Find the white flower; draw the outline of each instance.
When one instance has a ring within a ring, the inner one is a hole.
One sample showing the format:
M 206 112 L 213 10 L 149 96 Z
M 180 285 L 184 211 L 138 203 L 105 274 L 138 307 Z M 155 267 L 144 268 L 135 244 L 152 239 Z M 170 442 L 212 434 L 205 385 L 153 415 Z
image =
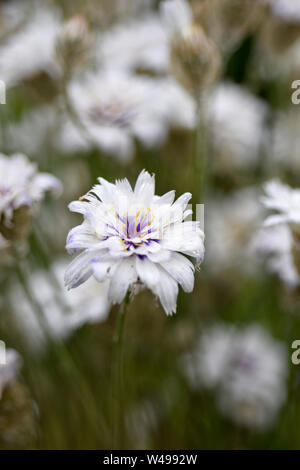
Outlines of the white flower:
M 195 350 L 192 354 L 188 354 L 184 359 L 183 366 L 191 383 L 194 388 L 201 386 L 212 388 L 219 385 L 224 375 L 224 371 L 227 364 L 234 337 L 236 333 L 236 329 L 222 324 L 218 324 L 204 331 L 204 332 Z
M 277 212 L 277 214 L 269 216 L 265 221 L 265 226 L 274 225 L 280 223 L 300 224 L 300 189 L 294 189 L 287 185 L 282 183 L 278 180 L 275 179 L 268 182 L 264 185 L 265 195 L 262 199 L 264 206 Z
M 47 334 L 54 338 L 66 338 L 85 323 L 96 323 L 105 321 L 108 315 L 110 307 L 107 297 L 108 284 L 104 283 L 100 285 L 95 279 L 91 278 L 76 290 L 68 291 L 64 290 L 64 275 L 67 265 L 67 260 L 59 259 L 52 264 L 48 274 L 43 270 L 38 270 L 28 273 L 27 280 L 31 291 L 38 305 L 43 316 L 41 325 L 41 320 L 21 288 L 18 284 L 14 283 L 10 291 L 9 297 L 16 323 L 22 331 L 22 335 L 33 349 L 41 349 L 46 343 Z
M 72 202 L 69 207 L 72 211 L 82 213 L 85 219 L 82 224 L 72 229 L 69 233 L 66 246 L 70 254 L 83 250 L 81 254 L 74 259 L 67 270 L 65 277 L 66 286 L 70 289 L 80 285 L 93 275 L 100 282 L 110 278 L 108 297 L 112 303 L 121 303 L 129 289 L 139 281 L 151 290 L 159 298 L 166 313 L 171 314 L 175 312 L 179 283 L 186 292 L 192 292 L 194 281 L 194 266 L 183 254 L 195 257 L 200 264 L 204 254 L 203 234 L 198 223 L 184 220 L 191 212 L 186 207 L 191 197 L 191 193 L 185 193 L 173 203 L 175 192 L 171 191 L 160 197 L 154 195 L 155 185 L 154 177 L 147 172 L 142 171 L 133 190 L 127 179 L 119 180 L 112 184 L 101 178 L 96 186 L 79 201 Z
M 296 23 L 300 21 L 300 4 L 298 0 L 268 0 L 272 11 L 275 15 L 286 21 L 293 22 L 291 23 Z
M 3 34 L 4 38 L 6 34 L 10 34 L 15 31 L 15 29 L 19 27 L 22 23 L 26 17 L 26 13 L 28 14 L 28 2 L 24 2 L 21 0 L 12 0 L 8 2 L 1 2 L 0 6 L 1 28 L 0 35 L 1 39 Z
M 37 11 L 30 13 L 31 21 L 25 27 L 15 34 L 10 37 L 0 48 L 0 78 L 5 81 L 7 88 L 13 86 L 21 80 L 31 77 L 40 72 L 45 72 L 52 75 L 57 74 L 58 70 L 54 58 L 54 46 L 56 34 L 58 33 L 60 21 L 56 10 L 42 8 L 44 9 L 37 8 Z
M 269 154 L 270 155 L 269 162 L 269 166 L 279 165 L 280 170 L 288 169 L 289 171 L 298 173 L 300 169 L 299 148 L 300 144 L 299 125 L 299 112 L 296 105 L 285 112 L 280 112 L 275 114 L 275 120 L 272 130 Z M 300 43 L 297 43 L 298 55 L 298 63 L 300 67 Z M 289 53 L 286 57 L 290 57 Z
M 167 35 L 159 16 L 154 14 L 150 14 L 137 20 L 132 20 L 126 23 L 119 24 L 111 28 L 106 32 L 100 35 L 96 45 L 97 55 L 100 61 L 110 67 L 131 70 L 142 70 L 151 71 L 159 73 L 167 73 L 169 66 L 169 48 Z
M 87 132 L 92 143 L 108 153 L 114 154 L 121 159 L 129 159 L 134 153 L 134 138 L 139 139 L 145 146 L 150 147 L 158 146 L 165 141 L 169 127 L 193 128 L 195 121 L 195 108 L 192 99 L 171 79 L 155 79 L 144 76 L 135 76 L 122 70 L 111 69 L 102 71 L 70 84 L 69 91 L 70 100 Z M 87 148 L 91 143 L 86 141 L 86 136 L 77 129 L 71 123 L 67 123 L 63 130 L 60 138 L 61 146 L 72 151 L 77 147 L 81 148 Z
M 0 153 L 0 214 L 4 219 L 4 223 L 9 224 L 12 219 L 14 210 L 18 209 L 19 207 L 26 206 L 32 207 L 42 199 L 46 191 L 51 190 L 61 192 L 61 184 L 55 177 L 47 173 L 38 173 L 36 165 L 30 162 L 24 154 L 15 154 L 8 156 Z
M 247 89 L 229 82 L 225 82 L 217 87 L 210 104 L 209 115 L 211 122 L 213 137 L 213 143 L 216 148 L 217 153 L 216 168 L 231 169 L 234 167 L 241 169 L 245 169 L 256 164 L 261 147 L 264 141 L 265 131 L 264 125 L 267 114 L 267 107 L 262 101 L 250 93 Z
M 252 246 L 253 250 L 266 258 L 266 266 L 269 271 L 278 275 L 287 287 L 294 288 L 298 286 L 300 282 L 300 278 L 294 263 L 292 252 L 293 240 L 290 228 L 285 224 L 280 224 L 275 226 L 261 228 L 253 240 Z
M 6 358 L 6 364 L 0 364 L 0 399 L 5 388 L 5 387 L 15 380 L 18 373 L 22 365 L 22 360 L 19 354 L 13 349 L 7 349 L 5 354 Z
M 215 390 L 218 405 L 222 412 L 232 420 L 239 425 L 264 430 L 273 424 L 286 397 L 287 357 L 285 347 L 280 342 L 273 339 L 268 332 L 258 325 L 252 325 L 239 329 L 224 325 L 216 325 L 203 334 L 194 354 L 187 358 L 187 374 L 194 387 L 208 387 Z
M 205 220 L 207 237 L 206 256 L 206 266 L 213 272 L 217 272 L 234 268 L 246 273 L 256 273 L 257 263 L 257 257 L 253 257 L 252 240 L 263 221 L 264 212 L 261 206 L 257 189 L 253 187 L 249 187 L 234 192 L 230 195 L 225 197 L 223 195 L 215 197 L 212 201 L 207 201 L 207 214 Z
M 262 430 L 269 428 L 276 420 L 278 413 L 286 398 L 286 381 L 288 369 L 286 349 L 281 342 L 275 340 L 261 326 L 253 325 L 241 330 L 233 345 L 231 355 L 226 374 L 218 391 L 218 404 L 223 413 L 239 425 Z

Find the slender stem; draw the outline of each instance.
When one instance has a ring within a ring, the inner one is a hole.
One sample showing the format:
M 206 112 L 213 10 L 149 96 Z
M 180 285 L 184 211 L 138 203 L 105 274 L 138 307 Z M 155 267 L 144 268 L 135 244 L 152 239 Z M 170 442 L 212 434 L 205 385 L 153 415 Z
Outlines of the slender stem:
M 61 91 L 66 111 L 67 111 L 68 115 L 71 120 L 73 125 L 77 128 L 84 138 L 88 143 L 93 144 L 93 139 L 89 132 L 87 127 L 82 121 L 73 105 L 71 101 L 67 90 L 67 86 L 70 79 L 70 77 L 67 73 L 62 79 L 61 84 Z
M 123 390 L 123 343 L 124 329 L 127 307 L 129 303 L 129 291 L 126 295 L 124 300 L 119 309 L 119 316 L 117 322 L 117 327 L 114 339 L 114 349 L 113 378 L 113 391 L 112 395 L 113 401 L 113 449 L 120 447 L 120 443 L 121 431 L 123 427 L 122 412 L 123 408 L 122 404 Z
M 201 203 L 204 195 L 205 189 L 205 180 L 207 152 L 206 127 L 206 96 L 202 93 L 197 99 L 197 106 L 196 139 L 193 162 L 192 167 L 193 174 L 192 176 L 194 184 L 193 185 L 193 189 L 194 201 L 197 203 Z

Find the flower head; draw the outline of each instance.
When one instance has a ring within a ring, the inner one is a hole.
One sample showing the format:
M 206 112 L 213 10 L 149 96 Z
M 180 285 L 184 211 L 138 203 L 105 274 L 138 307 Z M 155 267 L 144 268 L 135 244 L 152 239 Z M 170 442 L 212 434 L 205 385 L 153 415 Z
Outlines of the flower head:
M 50 272 L 53 283 L 49 282 L 49 273 L 41 269 L 28 272 L 27 281 L 36 301 L 43 319 L 44 328 L 42 328 L 39 317 L 18 283 L 12 283 L 9 292 L 9 298 L 11 311 L 18 328 L 22 331 L 22 336 L 30 348 L 41 352 L 48 344 L 47 339 L 57 340 L 66 338 L 85 323 L 96 323 L 104 321 L 108 316 L 110 306 L 107 297 L 108 283 L 100 284 L 92 277 L 77 289 L 70 291 L 63 290 L 63 280 L 68 261 L 60 258 L 51 263 Z
M 202 336 L 194 354 L 186 359 L 187 373 L 193 387 L 205 387 L 215 390 L 218 406 L 224 414 L 237 424 L 245 427 L 263 430 L 269 427 L 273 424 L 286 397 L 287 361 L 286 349 L 282 343 L 274 339 L 267 330 L 256 324 L 239 329 L 221 324 L 208 329 Z
M 77 14 L 63 24 L 61 30 L 56 39 L 56 54 L 58 62 L 59 62 L 66 74 L 70 73 L 71 69 L 83 65 L 88 59 L 91 47 L 92 39 L 89 30 L 87 21 L 83 15 Z
M 243 170 L 256 165 L 258 160 L 259 153 L 264 143 L 266 131 L 265 124 L 268 114 L 268 109 L 264 102 L 249 92 L 246 88 L 239 86 L 228 81 L 220 84 L 213 93 L 209 109 L 210 126 L 214 137 L 213 142 L 214 147 L 217 154 L 217 168 L 223 170 L 232 172 L 233 167 Z
M 265 193 L 266 194 L 262 199 L 264 206 L 269 209 L 275 210 L 277 214 L 268 217 L 265 222 L 265 226 L 274 225 L 280 223 L 287 223 L 296 225 L 300 224 L 300 189 L 294 189 L 287 185 L 283 184 L 278 180 L 273 180 L 268 182 L 264 185 Z
M 253 248 L 266 262 L 266 267 L 269 272 L 277 274 L 286 287 L 291 289 L 299 286 L 300 280 L 293 257 L 293 248 L 294 242 L 292 233 L 288 225 L 284 224 L 279 224 L 275 226 L 262 227 L 253 239 Z
M 98 36 L 96 47 L 97 51 L 96 53 L 99 61 L 109 67 L 111 66 L 131 71 L 141 70 L 153 73 L 163 74 L 167 73 L 169 66 L 169 52 L 168 37 L 162 21 L 159 15 L 154 13 L 145 15 L 141 18 L 119 23 Z
M 185 193 L 173 203 L 175 194 L 173 190 L 160 197 L 154 194 L 156 180 L 147 171 L 141 171 L 133 190 L 127 179 L 119 180 L 112 184 L 101 178 L 96 186 L 79 201 L 74 201 L 69 205 L 70 210 L 84 214 L 84 222 L 70 231 L 67 240 L 66 248 L 71 253 L 75 253 L 82 249 L 82 253 L 73 260 L 66 272 L 65 279 L 66 286 L 70 289 L 78 286 L 84 282 L 92 275 L 100 282 L 109 279 L 110 283 L 108 295 L 111 302 L 121 303 L 129 289 L 139 282 L 149 288 L 159 298 L 164 309 L 167 314 L 175 313 L 179 283 L 186 292 L 192 292 L 194 281 L 194 266 L 183 254 L 196 258 L 198 264 L 202 261 L 204 253 L 204 235 L 197 222 L 183 220 L 192 212 L 185 209 L 191 197 L 191 193 Z
M 52 175 L 47 173 L 38 173 L 36 165 L 30 162 L 24 154 L 15 154 L 8 156 L 0 153 L 0 218 L 3 219 L 4 224 L 9 225 L 12 219 L 14 211 L 19 208 L 25 206 L 31 207 L 42 199 L 45 192 L 49 190 L 60 192 L 61 186 L 59 180 Z
M 44 72 L 52 76 L 58 76 L 58 68 L 54 59 L 54 50 L 55 38 L 59 30 L 60 21 L 59 12 L 55 9 L 50 8 L 42 9 L 37 7 L 34 13 L 28 15 L 31 19 L 28 23 L 15 34 L 11 35 L 0 47 L 0 71 L 1 79 L 4 80 L 8 87 L 14 86 L 18 82 L 32 77 Z
M 68 90 L 69 98 L 81 122 L 88 131 L 89 142 L 82 142 L 82 138 L 78 138 L 78 131 L 68 124 L 63 129 L 61 137 L 61 145 L 68 150 L 73 150 L 77 146 L 84 148 L 87 144 L 95 145 L 105 152 L 116 155 L 120 159 L 126 160 L 134 155 L 134 140 L 137 139 L 148 148 L 157 147 L 164 142 L 168 134 L 169 128 L 176 127 L 192 129 L 196 120 L 193 100 L 177 83 L 168 78 L 155 79 L 151 77 L 135 75 L 125 70 L 121 70 L 116 67 L 87 74 L 83 79 L 71 81 Z

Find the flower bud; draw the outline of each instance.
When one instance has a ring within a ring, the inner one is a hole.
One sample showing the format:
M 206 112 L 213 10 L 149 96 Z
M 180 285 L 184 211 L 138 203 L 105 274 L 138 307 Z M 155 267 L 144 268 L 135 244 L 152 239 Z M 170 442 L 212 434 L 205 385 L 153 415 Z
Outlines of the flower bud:
M 171 41 L 171 64 L 175 77 L 183 86 L 197 96 L 204 89 L 212 85 L 217 78 L 219 74 L 221 66 L 221 59 L 218 50 L 214 44 L 206 35 L 201 27 L 196 24 L 191 24 L 184 27 L 179 34 L 174 35 Z
M 83 15 L 78 14 L 74 16 L 64 24 L 56 40 L 56 55 L 58 63 L 59 63 L 64 71 L 68 72 L 74 68 L 82 66 L 88 59 L 91 47 L 91 36 L 86 19 Z

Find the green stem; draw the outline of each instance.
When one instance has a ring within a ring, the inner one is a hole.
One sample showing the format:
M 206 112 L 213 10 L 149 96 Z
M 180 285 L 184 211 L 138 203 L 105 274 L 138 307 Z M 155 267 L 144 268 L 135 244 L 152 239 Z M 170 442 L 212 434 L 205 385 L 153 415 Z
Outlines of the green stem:
M 193 174 L 192 176 L 194 184 L 193 185 L 193 192 L 194 200 L 197 204 L 202 203 L 206 187 L 205 183 L 206 169 L 207 149 L 206 122 L 205 124 L 206 116 L 206 96 L 202 94 L 198 97 L 197 102 L 197 106 L 196 139 L 194 155 L 192 167 Z
M 122 434 L 121 431 L 123 428 L 122 412 L 123 408 L 122 404 L 123 390 L 123 344 L 124 328 L 127 308 L 129 303 L 129 291 L 126 295 L 124 300 L 119 309 L 119 316 L 117 322 L 116 334 L 114 338 L 114 352 L 113 375 L 113 391 L 112 395 L 113 403 L 113 449 L 120 448 L 120 443 Z
M 84 139 L 93 146 L 93 139 L 89 132 L 87 126 L 83 123 L 78 114 L 71 101 L 67 90 L 67 86 L 70 79 L 69 75 L 67 75 L 62 78 L 61 91 L 66 111 L 73 124 L 81 133 Z

